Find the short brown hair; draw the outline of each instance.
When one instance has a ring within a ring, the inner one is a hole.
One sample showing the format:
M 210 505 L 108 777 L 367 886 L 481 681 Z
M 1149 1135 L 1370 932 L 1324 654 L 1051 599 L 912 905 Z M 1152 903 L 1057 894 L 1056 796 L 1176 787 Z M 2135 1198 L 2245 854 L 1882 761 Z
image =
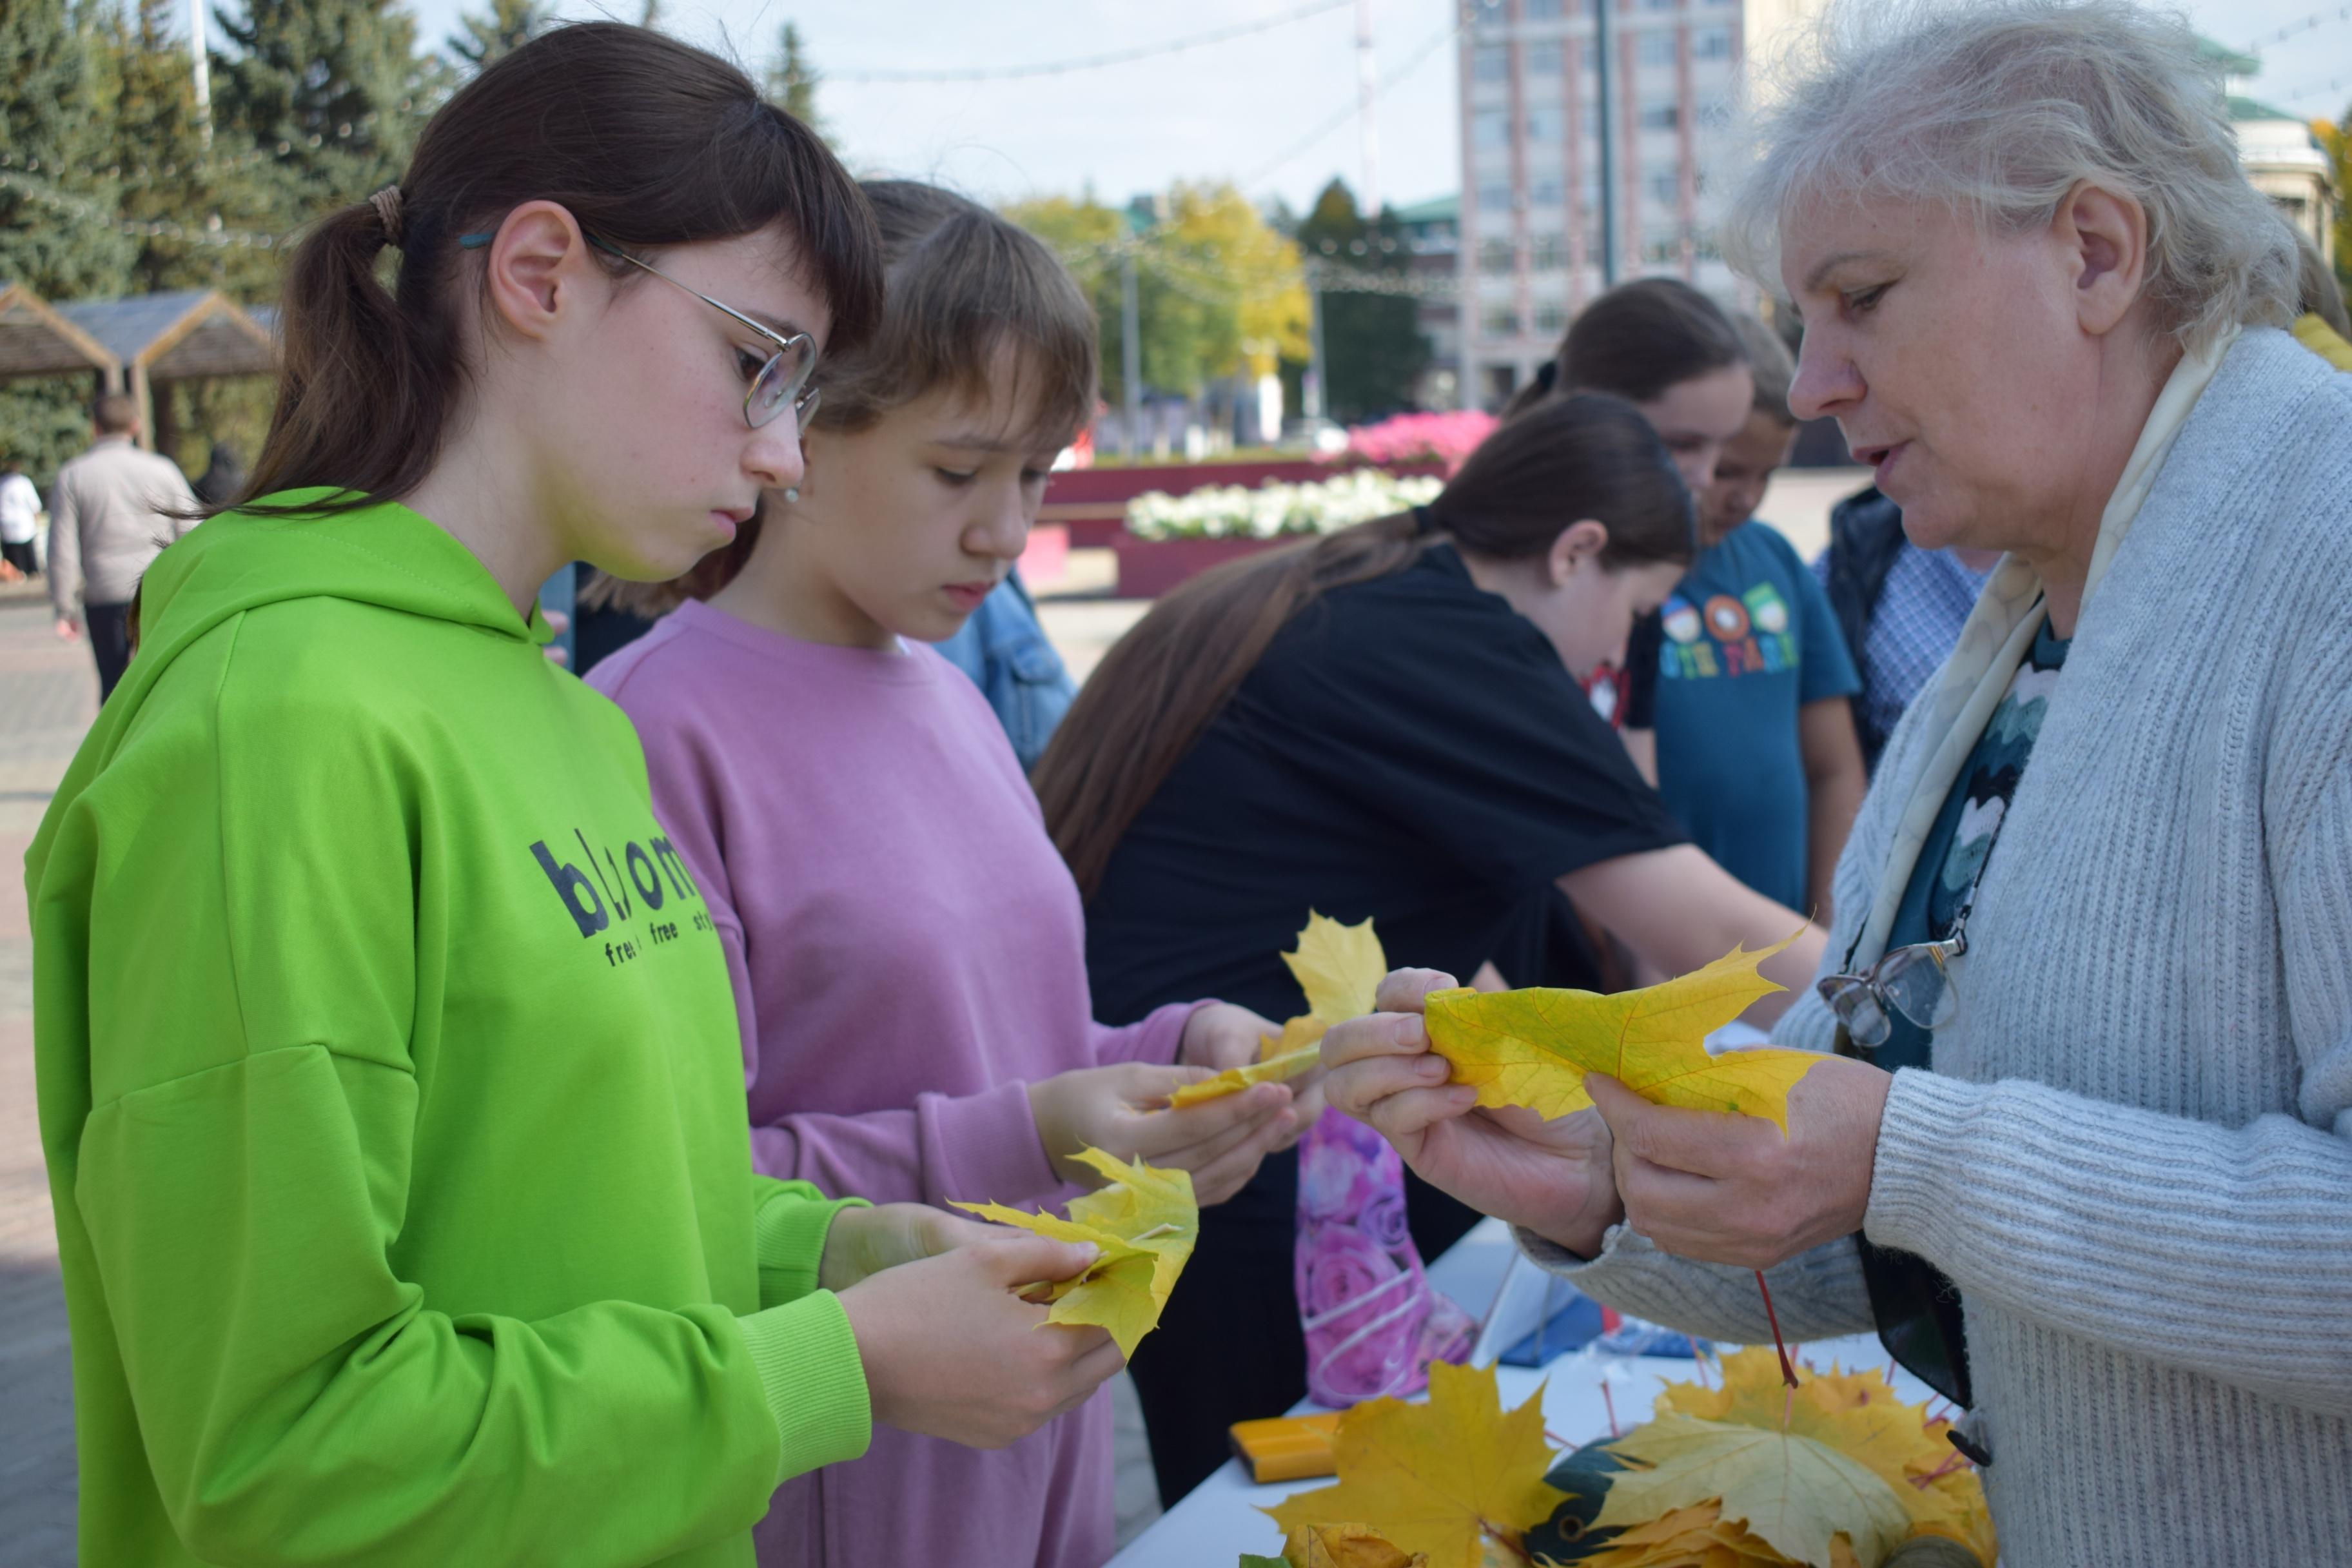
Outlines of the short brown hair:
M 1744 311 L 1730 312 L 1730 321 L 1743 347 L 1754 381 L 1753 409 L 1792 427 L 1800 422 L 1790 409 L 1788 401 L 1796 369 L 1792 355 L 1779 333 L 1753 314 Z
M 98 396 L 92 406 L 93 425 L 102 434 L 110 436 L 130 432 L 139 420 L 136 402 L 128 395 L 118 392 L 110 392 Z
M 944 387 L 985 397 L 1001 353 L 1013 350 L 1014 398 L 1028 400 L 1034 423 L 1026 433 L 1038 446 L 1066 446 L 1090 416 L 1097 392 L 1097 326 L 1093 308 L 1061 263 L 1042 242 L 999 215 L 950 192 L 916 181 L 878 180 L 861 185 L 879 226 L 885 266 L 884 298 L 877 327 L 865 341 L 838 354 L 828 352 L 814 377 L 824 394 L 812 427 L 842 431 L 865 430 L 895 410 Z M 764 520 L 756 516 L 725 546 L 668 583 L 628 584 L 602 577 L 588 590 L 589 605 L 618 605 L 644 614 L 662 614 L 686 598 L 707 598 L 736 576 L 756 545 Z

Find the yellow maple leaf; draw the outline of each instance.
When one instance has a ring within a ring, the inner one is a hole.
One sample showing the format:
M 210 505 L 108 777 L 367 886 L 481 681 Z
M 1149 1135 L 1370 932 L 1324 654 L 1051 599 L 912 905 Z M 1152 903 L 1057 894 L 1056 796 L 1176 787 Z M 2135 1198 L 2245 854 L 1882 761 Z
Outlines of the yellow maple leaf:
M 1492 993 L 1458 989 L 1431 994 L 1425 1004 L 1431 1045 L 1454 1068 L 1450 1081 L 1475 1086 L 1480 1106 L 1524 1105 L 1549 1120 L 1591 1105 L 1582 1080 L 1586 1072 L 1608 1073 L 1653 1103 L 1762 1116 L 1786 1131 L 1786 1098 L 1790 1089 L 1822 1058 L 1811 1052 L 1762 1048 L 1708 1055 L 1703 1041 L 1760 997 L 1785 989 L 1759 973 L 1759 962 L 1787 948 L 1801 932 L 1757 952 L 1739 949 L 1692 973 L 1650 987 L 1607 995 L 1570 989 L 1526 989 Z
M 1971 1549 L 1984 1564 L 1993 1563 L 1998 1550 L 1980 1482 L 1973 1470 L 1958 1465 L 1946 1436 L 1949 1423 L 1927 1421 L 1923 1405 L 1906 1402 L 1878 1369 L 1805 1373 L 1794 1391 L 1782 1383 L 1775 1353 L 1753 1347 L 1722 1358 L 1720 1386 L 1709 1388 L 1696 1383 L 1670 1384 L 1658 1397 L 1657 1410 L 1808 1436 L 1860 1463 L 1885 1480 L 1910 1516 L 1912 1534 L 1941 1534 Z
M 1076 1157 L 1109 1178 L 1109 1185 L 1070 1201 L 1066 1217 L 1030 1213 L 994 1204 L 955 1203 L 951 1206 L 1059 1240 L 1093 1243 L 1101 1254 L 1084 1276 L 1052 1285 L 1048 1322 L 1100 1326 L 1108 1331 L 1124 1355 L 1131 1356 L 1137 1343 L 1154 1328 L 1197 1240 L 1199 1219 L 1190 1174 L 1185 1170 L 1150 1168 L 1139 1158 L 1129 1164 L 1090 1146 Z
M 1473 1370 L 1438 1362 L 1430 1367 L 1429 1401 L 1423 1405 L 1384 1397 L 1357 1405 L 1343 1415 L 1335 1439 L 1338 1485 L 1297 1495 L 1265 1511 L 1284 1529 L 1339 1521 L 1364 1522 L 1405 1552 L 1426 1554 L 1430 1568 L 1478 1568 L 1490 1541 L 1516 1544 L 1526 1529 L 1548 1518 L 1565 1495 L 1542 1479 L 1551 1457 L 1545 1443 L 1539 1392 L 1512 1412 L 1502 1412 L 1493 1368 Z
M 1426 1568 L 1428 1558 L 1420 1552 L 1408 1555 L 1370 1525 L 1352 1522 L 1293 1526 L 1285 1541 L 1284 1560 L 1293 1568 Z
M 1178 1089 L 1170 1096 L 1171 1106 L 1181 1107 L 1238 1092 L 1258 1082 L 1284 1081 L 1307 1071 L 1317 1064 L 1320 1038 L 1331 1026 L 1374 1011 L 1378 986 L 1388 972 L 1387 961 L 1370 918 L 1351 928 L 1311 910 L 1307 926 L 1298 933 L 1297 950 L 1281 955 L 1307 998 L 1309 1011 L 1286 1021 L 1280 1035 L 1263 1037 L 1257 1061 Z
M 1670 1510 L 1711 1499 L 1720 1500 L 1721 1513 L 1794 1562 L 1830 1568 L 1833 1536 L 1843 1532 L 1862 1561 L 1878 1563 L 1909 1533 L 1909 1516 L 1895 1489 L 1868 1467 L 1811 1438 L 1740 1425 L 1701 1420 L 1671 1410 L 1609 1446 L 1620 1458 L 1649 1467 L 1615 1475 L 1593 1529 L 1646 1524 Z
M 1309 1014 L 1328 1026 L 1372 1013 L 1379 986 L 1389 968 L 1370 918 L 1350 928 L 1310 910 L 1308 922 L 1299 934 L 1297 950 L 1281 955 L 1306 995 Z

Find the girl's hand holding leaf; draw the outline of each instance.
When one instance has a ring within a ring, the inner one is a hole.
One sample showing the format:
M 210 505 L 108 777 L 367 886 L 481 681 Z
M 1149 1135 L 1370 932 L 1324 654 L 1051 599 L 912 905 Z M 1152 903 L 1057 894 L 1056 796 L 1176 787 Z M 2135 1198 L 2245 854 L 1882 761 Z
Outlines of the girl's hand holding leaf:
M 1221 1203 L 1241 1190 L 1265 1154 L 1294 1141 L 1300 1125 L 1289 1089 L 1279 1083 L 1259 1084 L 1244 1092 L 1172 1109 L 1166 1102 L 1177 1088 L 1214 1076 L 1206 1068 L 1128 1063 L 1062 1073 L 1028 1085 L 1030 1103 L 1042 1142 L 1057 1174 L 1076 1185 L 1100 1186 L 1101 1174 L 1076 1158 L 1082 1150 L 1094 1147 L 1120 1158 L 1189 1172 L 1201 1205 Z
M 845 1207 L 836 1214 L 828 1231 L 819 1273 L 820 1287 L 838 1293 L 885 1269 L 943 1254 L 961 1246 L 1001 1239 L 1001 1232 L 921 1203 L 897 1203 L 866 1207 Z
M 1592 1256 L 1608 1226 L 1622 1216 L 1612 1173 L 1609 1128 L 1590 1110 L 1549 1122 L 1520 1107 L 1477 1108 L 1475 1088 L 1448 1084 L 1451 1065 L 1432 1052 L 1421 1011 L 1424 995 L 1454 986 L 1454 977 L 1427 970 L 1404 970 L 1390 974 L 1379 989 L 1379 1012 L 1334 1026 L 1322 1040 L 1326 1091 L 1332 1104 L 1379 1131 L 1419 1176 L 1479 1211 L 1525 1227 L 1580 1255 Z
M 967 1246 L 877 1273 L 839 1295 L 860 1354 L 876 1422 L 983 1449 L 1006 1447 L 1080 1404 L 1125 1363 L 1118 1346 L 1102 1328 L 1048 1324 L 1046 1307 L 1022 1300 L 1016 1293 L 1041 1281 L 1069 1279 L 1084 1273 L 1098 1257 L 1097 1247 L 1030 1236 Z

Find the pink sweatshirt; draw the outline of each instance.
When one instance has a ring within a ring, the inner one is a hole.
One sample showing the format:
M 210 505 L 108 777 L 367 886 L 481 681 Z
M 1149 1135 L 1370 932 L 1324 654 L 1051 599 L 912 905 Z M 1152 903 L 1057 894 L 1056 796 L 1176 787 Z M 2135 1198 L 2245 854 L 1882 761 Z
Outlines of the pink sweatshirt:
M 1024 1085 L 1063 1071 L 1123 1060 L 1173 1061 L 1191 1007 L 1173 1005 L 1125 1029 L 1094 1023 L 1086 973 L 1082 904 L 995 716 L 964 676 L 926 646 L 888 653 L 799 642 L 690 602 L 588 677 L 631 716 L 644 742 L 656 811 L 698 882 L 727 955 L 741 1026 L 754 1163 L 763 1172 L 879 1201 L 997 1201 L 1017 1205 L 1066 1195 L 1044 1153 Z M 755 1533 L 762 1565 L 973 1562 L 1095 1568 L 1112 1553 L 1112 1437 L 1107 1394 L 1008 1449 L 989 1454 L 878 1426 L 866 1457 L 787 1481 Z

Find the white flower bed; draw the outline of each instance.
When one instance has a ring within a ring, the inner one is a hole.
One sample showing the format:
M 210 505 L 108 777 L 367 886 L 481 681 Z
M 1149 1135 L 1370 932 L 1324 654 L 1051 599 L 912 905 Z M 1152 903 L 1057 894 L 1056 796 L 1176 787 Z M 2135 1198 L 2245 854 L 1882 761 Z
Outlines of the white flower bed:
M 1433 477 L 1399 479 L 1377 468 L 1360 468 L 1320 481 L 1297 484 L 1273 481 L 1253 490 L 1237 486 L 1206 487 L 1179 497 L 1157 490 L 1139 496 L 1128 503 L 1125 526 L 1133 537 L 1151 541 L 1188 538 L 1268 538 L 1329 533 L 1427 502 L 1442 490 L 1443 481 Z

